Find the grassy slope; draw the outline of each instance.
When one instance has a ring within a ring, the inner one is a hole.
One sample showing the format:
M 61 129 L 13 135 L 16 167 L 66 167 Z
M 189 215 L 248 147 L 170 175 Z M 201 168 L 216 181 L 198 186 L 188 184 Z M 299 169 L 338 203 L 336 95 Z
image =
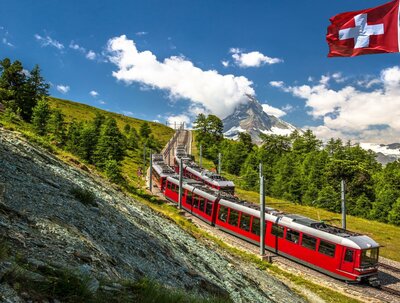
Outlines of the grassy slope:
M 347 227 L 349 230 L 356 231 L 369 236 L 379 243 L 382 247 L 380 251 L 380 255 L 393 260 L 400 261 L 400 241 L 399 237 L 400 233 L 400 227 L 395 226 L 379 222 L 351 216 L 347 216 Z M 284 200 L 267 197 L 266 202 L 267 206 L 275 208 L 285 212 L 301 214 L 311 218 L 324 221 L 337 226 L 341 226 L 341 214 L 334 213 L 320 208 L 318 208 L 296 204 Z M 236 194 L 241 198 L 255 203 L 259 203 L 259 193 L 236 188 Z M 203 158 L 203 166 L 210 168 L 215 166 L 211 161 Z M 234 181 L 238 181 L 238 177 L 228 174 L 224 174 L 225 177 Z M 192 151 L 196 158 L 198 158 L 198 151 L 194 143 L 192 146 Z
M 66 123 L 75 119 L 78 121 L 84 121 L 93 119 L 97 113 L 113 117 L 117 122 L 119 128 L 122 131 L 125 125 L 128 124 L 139 132 L 140 125 L 144 122 L 144 120 L 128 117 L 120 114 L 108 112 L 91 106 L 66 100 L 51 98 L 50 103 L 52 108 L 57 108 L 61 110 L 65 116 Z M 141 180 L 137 177 L 138 168 L 143 165 L 143 149 L 141 146 L 136 151 L 128 151 L 126 156 L 122 163 L 122 170 L 124 177 L 136 186 L 143 185 Z M 148 122 L 155 138 L 162 143 L 163 147 L 173 135 L 174 130 L 162 124 L 153 122 Z

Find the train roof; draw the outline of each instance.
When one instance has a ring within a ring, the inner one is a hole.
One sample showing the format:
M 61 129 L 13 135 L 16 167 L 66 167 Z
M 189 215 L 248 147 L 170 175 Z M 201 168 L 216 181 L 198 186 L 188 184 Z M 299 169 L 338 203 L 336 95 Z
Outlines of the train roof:
M 322 221 L 318 221 L 296 214 L 287 214 L 272 208 L 266 207 L 265 214 L 266 219 L 277 224 L 323 239 L 327 241 L 357 249 L 367 249 L 377 247 L 380 245 L 367 236 L 346 230 L 327 224 Z M 259 205 L 250 203 L 245 201 L 238 201 L 233 198 L 228 198 L 224 197 L 220 199 L 220 204 L 254 216 L 260 218 L 260 209 Z
M 234 182 L 230 181 L 218 174 L 207 170 L 200 167 L 197 163 L 193 161 L 191 157 L 186 154 L 186 152 L 184 152 L 178 153 L 178 151 L 175 157 L 177 161 L 182 158 L 184 167 L 188 170 L 193 174 L 203 179 L 212 184 L 217 185 L 221 187 L 235 187 Z

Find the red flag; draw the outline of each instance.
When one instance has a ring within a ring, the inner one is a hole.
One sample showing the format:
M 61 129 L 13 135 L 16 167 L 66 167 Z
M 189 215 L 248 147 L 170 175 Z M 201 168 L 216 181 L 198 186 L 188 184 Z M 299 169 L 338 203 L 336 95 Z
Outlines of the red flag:
M 395 0 L 383 5 L 373 8 L 350 12 L 342 13 L 330 18 L 331 24 L 328 29 L 326 38 L 330 49 L 327 57 L 349 57 L 367 54 L 399 52 L 399 0 Z

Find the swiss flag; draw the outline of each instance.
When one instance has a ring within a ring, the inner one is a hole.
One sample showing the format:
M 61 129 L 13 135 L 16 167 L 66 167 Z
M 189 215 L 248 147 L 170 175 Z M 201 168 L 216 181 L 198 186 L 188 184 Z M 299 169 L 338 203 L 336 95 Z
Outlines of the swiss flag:
M 383 5 L 373 8 L 350 12 L 342 13 L 330 18 L 331 24 L 328 28 L 327 36 L 326 38 L 330 48 L 328 57 L 349 57 L 367 54 L 399 52 L 399 0 L 395 0 Z

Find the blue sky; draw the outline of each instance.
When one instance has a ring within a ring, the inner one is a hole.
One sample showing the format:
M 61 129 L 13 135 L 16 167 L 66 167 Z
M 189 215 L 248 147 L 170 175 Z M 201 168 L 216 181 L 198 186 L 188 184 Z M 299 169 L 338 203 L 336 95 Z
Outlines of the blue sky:
M 192 121 L 197 112 L 215 113 L 222 118 L 233 111 L 234 107 L 245 100 L 244 93 L 253 93 L 261 103 L 267 104 L 266 110 L 299 127 L 310 127 L 321 138 L 335 137 L 375 142 L 394 142 L 400 135 L 400 83 L 399 54 L 370 55 L 351 58 L 327 58 L 328 49 L 325 36 L 330 17 L 338 13 L 377 6 L 387 2 L 378 0 L 351 1 L 347 0 L 327 1 L 308 0 L 304 1 L 222 1 L 203 0 L 191 1 L 60 1 L 54 0 L 22 1 L 3 1 L 0 23 L 0 46 L 1 58 L 8 57 L 22 61 L 28 70 L 36 63 L 41 66 L 44 77 L 52 84 L 50 92 L 53 96 L 72 100 L 147 120 Z

